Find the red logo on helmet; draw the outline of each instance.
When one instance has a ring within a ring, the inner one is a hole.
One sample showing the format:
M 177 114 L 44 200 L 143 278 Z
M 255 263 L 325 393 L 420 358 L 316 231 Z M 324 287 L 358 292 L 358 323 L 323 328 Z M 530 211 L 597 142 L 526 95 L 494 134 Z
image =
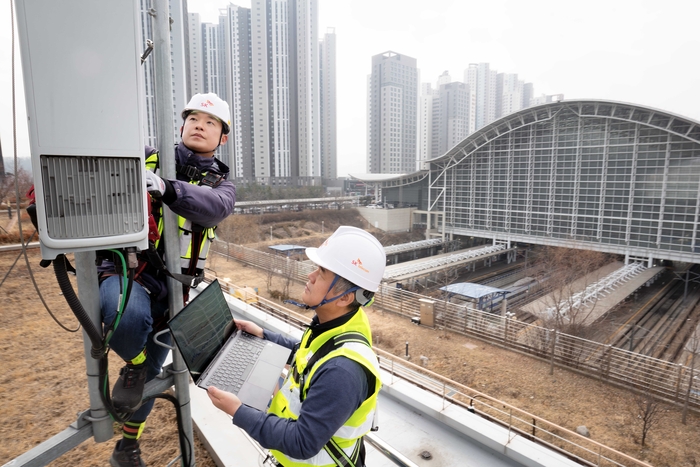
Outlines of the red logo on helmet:
M 362 262 L 360 258 L 357 258 L 359 259 L 354 260 L 353 259 L 351 263 L 355 266 L 356 266 L 363 271 L 369 273 L 369 271 L 365 268 L 363 267 Z
M 206 102 L 202 102 L 200 105 L 205 108 L 210 106 L 214 106 L 214 105 L 210 100 L 206 100 Z

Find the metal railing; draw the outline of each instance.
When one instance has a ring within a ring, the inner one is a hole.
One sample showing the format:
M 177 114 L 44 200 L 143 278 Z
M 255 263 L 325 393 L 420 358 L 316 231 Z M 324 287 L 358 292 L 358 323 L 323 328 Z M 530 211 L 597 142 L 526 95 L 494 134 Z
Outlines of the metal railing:
M 549 448 L 584 465 L 607 467 L 652 467 L 646 463 L 589 438 L 478 391 L 407 361 L 403 358 L 374 347 L 378 356 L 381 368 L 391 375 L 391 381 L 384 381 L 385 386 L 396 384 L 394 378 L 399 378 L 441 397 L 443 401 L 443 410 L 451 404 L 459 406 L 490 421 L 507 429 L 509 443 L 519 436 Z M 252 305 L 299 329 L 310 323 L 309 318 L 257 295 L 257 300 Z M 226 283 L 225 291 L 234 296 L 236 290 L 245 288 Z
M 375 297 L 374 308 L 400 315 L 413 320 L 421 320 L 421 299 L 433 300 L 433 319 L 435 327 L 467 335 L 509 349 L 521 352 L 560 367 L 575 371 L 611 384 L 645 394 L 651 394 L 658 398 L 681 407 L 687 405 L 691 410 L 700 411 L 700 388 L 695 388 L 690 367 L 674 363 L 570 335 L 488 312 L 475 309 L 462 304 L 451 303 L 382 284 Z M 297 280 L 305 282 L 309 273 L 315 268 L 314 264 L 290 260 L 284 257 L 255 250 L 237 245 L 215 242 L 214 250 L 242 262 Z

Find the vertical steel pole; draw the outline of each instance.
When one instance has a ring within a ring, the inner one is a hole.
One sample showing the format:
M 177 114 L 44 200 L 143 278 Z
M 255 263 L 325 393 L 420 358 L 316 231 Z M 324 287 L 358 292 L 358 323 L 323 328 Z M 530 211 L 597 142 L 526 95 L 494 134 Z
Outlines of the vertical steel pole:
M 159 148 L 161 168 L 164 178 L 176 179 L 174 151 L 175 142 L 173 128 L 173 93 L 171 63 L 170 27 L 169 4 L 168 0 L 154 0 L 155 15 L 153 22 L 154 41 L 155 88 L 158 144 Z M 173 354 L 174 385 L 181 412 L 184 433 L 187 437 L 192 461 L 191 465 L 195 466 L 194 455 L 194 443 L 189 390 L 189 377 L 183 360 L 178 350 L 174 349 Z M 180 257 L 177 218 L 169 209 L 165 208 L 164 213 L 165 259 L 167 270 L 180 272 Z M 183 308 L 182 284 L 169 277 L 168 282 L 169 293 L 168 297 L 170 316 L 174 316 Z
M 92 425 L 93 436 L 95 442 L 105 442 L 112 438 L 113 434 L 112 421 L 105 408 L 100 395 L 99 378 L 99 361 L 92 358 L 91 353 L 92 344 L 87 334 L 83 328 L 83 337 L 88 385 L 88 391 L 90 403 L 90 416 L 93 420 Z M 101 330 L 101 317 L 97 271 L 95 263 L 96 255 L 94 251 L 75 253 L 78 290 L 81 302 L 86 312 L 97 328 Z

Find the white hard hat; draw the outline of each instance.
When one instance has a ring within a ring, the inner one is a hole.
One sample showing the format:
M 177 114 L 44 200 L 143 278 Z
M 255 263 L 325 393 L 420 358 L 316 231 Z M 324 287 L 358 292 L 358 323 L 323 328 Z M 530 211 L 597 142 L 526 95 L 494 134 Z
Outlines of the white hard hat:
M 181 113 L 182 118 L 185 119 L 189 113 L 193 111 L 204 112 L 217 118 L 222 122 L 223 126 L 224 134 L 229 134 L 231 122 L 230 119 L 230 112 L 228 103 L 220 98 L 214 93 L 207 93 L 205 94 L 195 94 L 188 103 Z
M 359 287 L 370 292 L 376 292 L 383 277 L 386 264 L 386 255 L 383 247 L 374 236 L 359 228 L 348 226 L 341 226 L 318 248 L 306 248 L 305 252 L 311 261 L 347 280 Z

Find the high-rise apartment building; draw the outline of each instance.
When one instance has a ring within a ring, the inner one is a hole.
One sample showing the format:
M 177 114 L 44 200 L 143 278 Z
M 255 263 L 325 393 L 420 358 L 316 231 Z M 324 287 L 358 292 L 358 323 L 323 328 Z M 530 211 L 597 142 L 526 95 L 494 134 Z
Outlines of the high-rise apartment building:
M 184 39 L 187 35 L 187 12 L 185 0 L 170 0 L 169 5 L 172 22 L 170 31 L 171 53 L 171 74 L 173 86 L 173 99 L 172 120 L 173 136 L 175 141 L 179 141 L 179 130 L 182 125 L 181 111 L 185 106 L 189 97 L 187 86 L 186 71 L 188 67 L 187 56 Z M 143 63 L 143 67 L 145 87 L 145 122 L 146 126 L 145 133 L 146 139 L 145 143 L 156 148 L 160 146 L 158 140 L 156 118 L 155 89 L 154 66 L 152 57 Z M 150 0 L 140 0 L 140 15 L 142 27 L 141 33 L 142 43 L 146 44 L 147 40 L 153 40 L 153 30 L 152 17 L 150 13 L 151 5 Z
M 530 102 L 534 95 L 534 87 L 533 83 L 525 83 L 523 86 L 523 91 L 521 108 L 524 109 L 530 107 Z
M 228 94 L 225 50 L 226 52 L 225 34 L 227 23 L 225 16 L 220 16 L 219 20 L 219 24 L 203 23 L 201 28 L 202 60 L 202 86 L 200 92 L 217 94 L 220 98 L 230 101 Z M 227 144 L 219 147 L 217 151 L 217 155 L 227 166 L 232 167 L 234 163 L 231 146 Z
M 416 59 L 390 51 L 372 57 L 372 70 L 368 78 L 368 117 L 367 170 L 371 173 L 408 173 L 414 171 L 418 154 L 417 149 L 418 74 Z
M 418 169 L 425 169 L 427 160 L 441 156 L 478 129 L 504 116 L 536 104 L 563 99 L 563 95 L 543 96 L 535 98 L 533 84 L 520 81 L 517 74 L 499 73 L 491 69 L 488 63 L 471 64 L 464 72 L 464 83 L 453 81 L 447 71 L 441 74 L 435 86 L 430 83 L 422 83 L 419 104 Z
M 320 148 L 321 174 L 324 179 L 337 179 L 337 133 L 336 110 L 336 38 L 334 28 L 329 28 L 319 43 L 320 83 Z
M 498 73 L 496 83 L 496 119 L 500 118 L 517 111 L 523 109 L 523 96 L 524 82 L 518 79 L 518 74 L 502 73 Z
M 329 178 L 335 178 L 337 170 L 335 147 L 335 35 L 328 33 L 324 39 L 327 52 L 324 79 L 326 107 L 321 115 L 321 61 L 318 33 L 318 0 L 252 0 L 250 9 L 230 4 L 221 11 L 218 24 L 202 23 L 197 13 L 188 14 L 186 0 L 170 0 L 173 98 L 173 134 L 177 142 L 182 121 L 180 114 L 192 94 L 213 92 L 229 102 L 232 113 L 230 143 L 219 148 L 217 156 L 230 167 L 234 176 L 242 183 L 255 182 L 266 184 L 321 184 L 321 126 L 333 116 L 328 125 L 325 162 Z M 144 63 L 146 107 L 147 144 L 157 147 L 154 81 L 152 59 Z M 149 1 L 141 0 L 142 42 L 153 38 Z
M 188 68 L 188 95 L 190 96 L 202 92 L 203 86 L 202 54 L 204 49 L 202 43 L 202 25 L 199 13 L 188 13 L 188 41 L 189 47 L 185 48 L 189 51 Z
M 224 46 L 221 40 L 220 28 L 218 24 L 206 23 L 202 23 L 202 32 L 203 66 L 202 70 L 203 84 L 202 88 L 204 92 L 211 92 L 216 94 L 223 99 L 227 99 L 222 85 L 224 72 L 222 60 L 223 56 L 222 50 Z
M 475 94 L 475 120 L 474 131 L 479 129 L 495 120 L 496 116 L 496 72 L 490 69 L 489 63 L 480 63 L 478 64 L 470 64 L 465 71 L 464 81 Z
M 222 14 L 218 25 L 202 24 L 202 31 L 204 92 L 216 92 L 228 101 L 232 111 L 232 132 L 229 138 L 231 155 L 228 162 L 240 184 L 254 182 L 269 185 L 289 185 L 320 184 L 322 175 L 321 127 L 332 113 L 333 120 L 328 128 L 333 128 L 327 147 L 335 147 L 335 35 L 324 37 L 329 55 L 323 78 L 327 91 L 323 101 L 330 103 L 325 110 L 325 116 L 321 114 L 321 62 L 318 32 L 318 0 L 252 0 L 250 8 L 229 4 Z M 335 150 L 328 152 L 328 172 L 335 179 Z
M 289 52 L 289 104 L 291 112 L 291 158 L 292 162 L 291 176 L 320 181 L 321 173 L 320 140 L 320 110 L 319 63 L 318 0 L 287 0 L 289 16 L 288 28 Z
M 418 157 L 417 170 L 427 169 L 426 161 L 431 158 L 432 140 L 433 102 L 436 92 L 432 87 L 431 83 L 422 83 L 420 88 L 419 103 L 418 130 L 419 135 L 418 148 Z
M 437 88 L 433 89 L 430 83 L 421 84 L 419 127 L 419 168 L 425 165 L 424 161 L 440 156 L 467 137 L 472 126 L 473 108 L 469 86 L 461 82 L 453 82 L 447 71 L 438 78 Z
M 467 137 L 469 133 L 469 97 L 468 86 L 461 82 L 449 82 L 440 85 L 433 102 L 432 134 L 431 143 L 431 158 L 439 157 Z
M 252 109 L 253 95 L 251 66 L 252 62 L 251 50 L 250 9 L 230 4 L 227 8 L 225 34 L 226 86 L 231 113 L 231 130 L 228 143 L 229 150 L 232 155 L 229 166 L 231 170 L 232 176 L 244 183 L 248 183 L 254 181 L 253 156 L 253 122 Z

